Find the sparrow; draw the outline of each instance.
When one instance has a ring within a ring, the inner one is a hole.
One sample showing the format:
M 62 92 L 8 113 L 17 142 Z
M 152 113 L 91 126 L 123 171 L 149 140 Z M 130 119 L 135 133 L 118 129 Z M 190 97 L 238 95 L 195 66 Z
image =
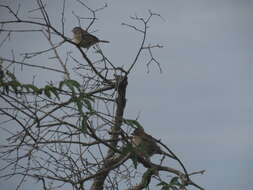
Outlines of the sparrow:
M 98 39 L 97 37 L 89 33 L 85 30 L 80 27 L 74 27 L 72 31 L 73 33 L 73 41 L 80 46 L 80 47 L 89 49 L 92 46 L 97 43 L 101 43 L 99 42 L 105 43 L 109 43 L 109 41 L 103 40 Z
M 136 128 L 132 134 L 132 144 L 134 148 L 136 148 L 139 153 L 144 156 L 148 158 L 154 155 L 155 154 L 165 154 L 165 152 L 161 150 L 161 149 L 157 144 L 155 139 L 150 135 L 146 133 L 142 127 L 138 127 L 137 130 Z

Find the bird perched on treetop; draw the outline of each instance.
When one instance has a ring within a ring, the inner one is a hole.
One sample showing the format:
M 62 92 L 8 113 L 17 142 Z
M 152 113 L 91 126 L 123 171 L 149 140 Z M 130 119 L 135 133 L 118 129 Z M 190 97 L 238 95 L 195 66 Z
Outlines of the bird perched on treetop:
M 147 158 L 148 158 L 155 154 L 161 154 L 166 155 L 170 157 L 172 157 L 171 155 L 161 150 L 161 149 L 157 144 L 155 139 L 150 135 L 146 133 L 142 127 L 138 127 L 138 128 L 134 130 L 132 139 L 133 147 L 135 147 L 140 154 Z
M 92 46 L 97 43 L 101 43 L 99 42 L 105 43 L 109 43 L 109 41 L 104 40 L 100 40 L 95 36 L 89 33 L 85 30 L 80 27 L 74 27 L 72 31 L 74 36 L 74 37 L 73 41 L 80 46 L 80 47 L 89 49 Z

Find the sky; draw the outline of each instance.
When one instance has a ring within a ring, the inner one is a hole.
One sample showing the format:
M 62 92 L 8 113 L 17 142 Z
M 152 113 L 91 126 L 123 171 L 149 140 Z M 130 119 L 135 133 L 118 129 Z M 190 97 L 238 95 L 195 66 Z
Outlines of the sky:
M 96 35 L 105 40 L 109 40 L 111 44 L 101 46 L 105 54 L 109 56 L 112 61 L 125 68 L 129 67 L 139 46 L 141 38 L 139 34 L 128 28 L 121 25 L 122 22 L 135 23 L 128 16 L 148 16 L 148 10 L 161 14 L 162 18 L 154 17 L 151 22 L 148 36 L 149 42 L 162 44 L 164 48 L 155 50 L 154 54 L 164 70 L 161 74 L 155 64 L 151 64 L 149 74 L 147 71 L 145 59 L 147 55 L 143 55 L 141 60 L 130 75 L 127 96 L 126 117 L 131 118 L 139 117 L 139 120 L 145 128 L 146 132 L 161 140 L 173 150 L 184 162 L 189 171 L 193 171 L 205 169 L 207 173 L 193 177 L 194 181 L 209 190 L 219 189 L 224 190 L 236 190 L 240 189 L 251 190 L 253 185 L 252 169 L 253 154 L 252 150 L 253 142 L 250 137 L 253 132 L 253 97 L 252 76 L 253 64 L 253 0 L 247 0 L 155 0 L 143 0 L 133 1 L 114 0 L 100 1 L 87 1 L 91 7 L 101 6 L 104 1 L 109 6 L 98 14 L 99 19 L 93 28 L 97 30 Z M 70 11 L 74 10 L 82 14 L 82 9 L 75 4 L 67 0 L 68 6 L 66 22 L 67 35 L 71 36 L 71 30 L 77 23 Z M 57 1 L 50 1 L 51 5 L 48 9 L 51 15 L 58 13 Z M 6 190 L 13 186 L 12 181 L 0 182 L 1 190 Z M 26 42 L 32 44 L 35 49 L 40 47 L 40 42 L 34 43 L 23 37 L 19 44 Z M 24 9 L 31 8 L 30 0 L 20 4 Z M 56 14 L 53 21 L 55 25 L 60 23 L 59 18 Z M 0 12 L 1 19 L 5 17 L 6 12 Z M 2 51 L 1 55 L 8 52 Z M 15 4 L 16 0 L 10 2 Z M 46 79 L 46 74 L 42 78 Z

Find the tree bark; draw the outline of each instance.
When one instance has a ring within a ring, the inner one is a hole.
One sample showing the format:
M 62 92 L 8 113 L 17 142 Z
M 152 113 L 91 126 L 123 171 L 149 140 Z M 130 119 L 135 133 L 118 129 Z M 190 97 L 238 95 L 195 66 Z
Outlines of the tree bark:
M 118 142 L 117 140 L 120 134 L 121 128 L 120 128 L 122 124 L 125 106 L 126 104 L 126 90 L 128 82 L 127 80 L 127 76 L 115 76 L 116 78 L 116 87 L 115 87 L 117 92 L 116 105 L 117 105 L 115 119 L 115 123 L 113 127 L 112 125 L 111 132 L 111 138 L 112 142 L 109 144 L 116 149 Z M 107 170 L 107 171 L 102 173 L 102 175 L 97 175 L 99 176 L 95 177 L 93 183 L 91 187 L 91 190 L 103 190 L 104 182 L 110 171 L 111 170 Z M 115 152 L 111 149 L 109 149 L 107 153 L 107 155 L 104 161 L 104 165 L 102 167 L 98 172 L 98 173 L 106 169 L 112 165 L 115 159 L 111 159 Z

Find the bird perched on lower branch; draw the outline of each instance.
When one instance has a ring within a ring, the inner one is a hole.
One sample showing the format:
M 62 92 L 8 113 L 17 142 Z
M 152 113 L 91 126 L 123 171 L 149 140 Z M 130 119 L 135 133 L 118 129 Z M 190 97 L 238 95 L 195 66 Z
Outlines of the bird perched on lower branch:
M 97 43 L 109 43 L 109 41 L 103 40 L 98 39 L 97 37 L 89 33 L 85 30 L 80 27 L 74 27 L 72 31 L 73 33 L 74 39 L 73 39 L 75 43 L 79 45 L 80 47 L 89 49 L 92 46 Z
M 154 155 L 155 154 L 161 154 L 166 155 L 170 157 L 174 157 L 169 154 L 161 150 L 161 149 L 157 144 L 155 139 L 150 135 L 146 133 L 142 127 L 138 127 L 138 128 L 134 130 L 132 140 L 133 148 L 134 146 L 137 150 L 137 153 L 139 153 L 143 156 L 147 158 L 148 158 Z

